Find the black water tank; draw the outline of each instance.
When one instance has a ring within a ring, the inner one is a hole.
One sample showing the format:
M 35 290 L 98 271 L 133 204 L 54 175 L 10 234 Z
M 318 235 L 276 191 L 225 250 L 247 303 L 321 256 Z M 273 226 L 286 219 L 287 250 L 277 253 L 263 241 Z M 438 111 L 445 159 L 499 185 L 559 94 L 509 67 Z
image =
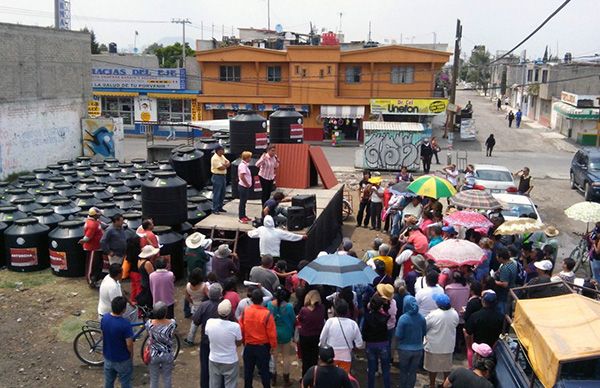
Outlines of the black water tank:
M 133 163 L 119 163 L 118 167 L 121 169 L 121 173 L 126 174 L 130 174 L 132 171 L 134 167 Z
M 34 197 L 24 188 L 10 188 L 5 191 L 4 195 L 4 199 L 7 201 L 12 203 L 14 201 L 18 199 L 29 198 L 33 199 Z
M 142 158 L 133 158 L 135 159 L 131 159 L 131 163 L 133 164 L 135 169 L 144 168 L 142 167 L 146 164 L 146 160 Z
M 249 167 L 252 177 L 252 185 L 249 197 L 249 199 L 261 199 L 262 192 L 258 175 L 259 168 L 255 166 L 258 159 L 252 158 L 249 163 Z M 243 161 L 239 158 L 231 163 L 230 173 L 231 181 L 231 190 L 233 198 L 239 198 L 238 191 L 238 166 Z
M 5 252 L 4 236 L 4 232 L 8 227 L 7 223 L 0 222 L 0 268 L 6 266 L 4 251 Z
M 204 138 L 199 140 L 197 148 L 203 152 L 203 156 L 201 159 L 203 165 L 203 169 L 201 171 L 203 181 L 207 185 L 212 175 L 211 170 L 211 159 L 214 154 L 215 149 L 220 146 L 218 140 L 213 138 L 209 138 L 205 139 Z
M 48 226 L 51 230 L 55 228 L 59 222 L 65 221 L 65 217 L 59 214 L 55 213 L 53 209 L 49 209 L 45 208 L 46 209 L 39 209 L 32 211 L 31 216 L 35 218 L 42 224 Z
M 147 180 L 149 176 L 150 175 L 148 170 L 144 168 L 137 168 L 133 170 L 133 173 L 137 179 L 141 180 L 139 181 Z
M 160 160 L 158 161 L 159 171 L 173 171 L 172 164 L 171 166 L 170 160 L 166 159 L 162 160 Z
M 156 224 L 163 225 L 177 225 L 186 221 L 187 217 L 187 211 L 186 182 L 172 171 L 160 171 L 155 173 L 153 181 L 144 181 L 142 185 L 142 212 L 145 217 L 152 218 Z
M 94 161 L 90 163 L 90 167 L 92 171 L 96 172 L 97 171 L 101 171 L 103 170 L 105 166 L 104 162 L 98 161 Z
M 267 122 L 265 118 L 253 111 L 240 111 L 237 115 L 230 120 L 230 145 L 231 153 L 240 158 L 242 151 L 249 151 L 256 155 L 261 153 L 266 150 L 267 142 Z
M 51 177 L 52 175 L 49 169 L 45 168 L 40 168 L 38 169 L 34 169 L 33 171 L 36 177 L 36 179 L 44 181 Z
M 189 223 L 193 225 L 194 225 L 198 222 L 207 217 L 207 214 L 203 211 L 198 208 L 197 204 L 189 203 L 188 202 L 187 210 L 188 208 L 187 214 L 188 212 L 187 218 Z
M 85 166 L 90 166 L 92 159 L 91 157 L 87 156 L 80 156 L 76 158 L 76 166 L 80 166 L 78 167 Z
M 94 172 L 92 176 L 96 181 L 97 183 L 101 184 L 105 184 L 112 180 L 113 180 L 110 176 L 108 172 L 101 170 L 103 171 L 98 171 Z
M 132 188 L 130 188 L 123 183 L 125 182 L 118 180 L 120 181 L 109 181 L 107 191 L 112 194 L 115 195 L 126 194 L 130 192 Z
M 62 183 L 54 186 L 54 190 L 57 190 L 59 195 L 66 198 L 72 198 L 76 196 L 76 194 L 80 193 L 80 190 L 76 188 L 71 184 L 67 183 Z
M 63 199 L 65 198 L 59 195 L 57 190 L 52 190 L 48 189 L 50 190 L 42 190 L 38 195 L 36 200 L 39 204 L 44 205 L 49 205 L 52 200 L 59 199 Z
M 280 108 L 269 116 L 269 139 L 270 143 L 276 144 L 299 143 L 303 143 L 303 116 L 292 108 Z
M 117 54 L 117 44 L 114 42 L 110 42 L 108 46 L 108 50 L 110 54 Z
M 184 239 L 185 240 L 193 230 L 193 227 L 191 223 L 187 221 L 183 223 L 173 227 L 173 231 L 177 232 L 177 233 L 181 234 Z
M 40 184 L 36 182 L 28 182 L 21 185 L 23 186 L 21 187 L 26 189 L 28 193 L 34 196 L 38 195 L 44 188 L 43 185 Z
M 192 197 L 188 198 L 188 202 L 195 204 L 199 210 L 207 214 L 207 215 L 211 214 L 212 210 L 212 201 L 209 199 L 203 196 L 194 196 L 196 197 Z
M 90 166 L 77 166 L 75 169 L 78 177 L 79 177 L 81 181 L 81 178 L 86 178 L 92 174 L 93 172 L 93 170 L 91 170 Z
M 50 170 L 51 174 L 53 175 L 57 175 L 63 170 L 62 166 L 61 166 L 57 164 L 52 164 L 47 166 L 47 169 Z
M 93 186 L 88 186 L 87 191 L 93 194 L 95 198 L 96 198 L 101 201 L 106 201 L 112 199 L 113 195 L 107 191 L 106 190 L 105 186 L 101 185 L 97 185 Z
M 40 204 L 35 202 L 36 201 L 32 198 L 23 198 L 13 201 L 13 205 L 17 206 L 18 210 L 24 213 L 30 214 L 33 210 L 39 209 L 43 207 Z
M 79 277 L 84 276 L 85 270 L 86 254 L 82 246 L 78 241 L 82 239 L 84 235 L 84 221 L 80 220 L 72 220 L 60 222 L 57 227 L 48 233 L 50 265 L 54 274 L 63 277 Z
M 105 158 L 104 161 L 105 167 L 118 167 L 119 162 L 118 159 L 114 158 Z
M 175 148 L 172 152 L 170 158 L 170 162 L 175 172 L 189 184 L 198 189 L 202 189 L 205 185 L 205 181 L 203 178 L 206 174 L 202 171 L 204 167 L 202 160 L 204 153 L 194 147 L 185 145 Z
M 116 196 L 112 198 L 118 208 L 124 211 L 128 210 L 138 202 L 134 200 L 132 195 L 130 194 L 122 194 L 120 195 L 116 195 Z
M 88 178 L 83 178 L 79 181 L 75 187 L 79 190 L 82 191 L 87 191 L 88 186 L 93 186 L 97 185 L 97 183 L 95 179 L 91 177 L 86 177 Z
M 17 221 L 4 231 L 5 245 L 5 257 L 8 269 L 14 271 L 19 271 L 24 272 L 42 270 L 49 267 L 48 242 L 48 237 L 49 227 L 39 223 L 36 218 L 24 218 Z
M 82 192 L 77 194 L 76 193 L 74 200 L 75 205 L 79 207 L 84 210 L 87 210 L 101 202 L 96 198 L 95 198 L 93 194 L 88 192 Z
M 120 168 L 118 167 L 106 167 L 104 171 L 108 173 L 111 179 L 111 181 L 119 179 L 122 173 Z
M 141 187 L 142 181 L 135 176 L 137 175 L 131 174 L 122 174 L 121 179 L 125 185 L 125 186 L 130 188 L 132 189 Z
M 174 274 L 177 280 L 183 278 L 184 274 L 184 263 L 183 259 L 184 247 L 184 239 L 182 235 L 176 232 L 169 226 L 158 225 L 154 227 L 153 232 L 156 234 L 161 245 L 160 252 L 160 256 L 168 262 L 167 266 Z
M 0 206 L 0 222 L 3 222 L 11 226 L 15 221 L 20 219 L 27 218 L 27 214 L 18 210 L 16 206 L 10 205 L 6 206 Z
M 188 198 L 191 197 L 198 196 L 200 195 L 200 191 L 193 186 L 191 185 L 187 185 L 186 191 L 186 195 Z
M 127 224 L 128 230 L 133 230 L 135 233 L 135 231 L 142 223 L 142 213 L 140 212 L 135 211 L 131 211 L 123 214 L 123 217 L 126 224 Z
M 95 206 L 102 211 L 103 215 L 104 216 L 109 219 L 112 217 L 117 214 L 122 214 L 123 212 L 122 210 L 118 208 L 116 204 L 113 202 L 103 202 L 105 203 L 100 203 Z
M 70 216 L 75 214 L 82 210 L 81 208 L 76 206 L 71 200 L 67 199 L 56 199 L 51 201 L 50 205 L 54 212 L 67 218 Z
M 141 191 L 141 187 L 136 188 L 132 189 L 131 194 L 132 195 L 134 200 L 141 203 L 142 198 Z
M 70 183 L 74 183 L 78 182 L 80 178 L 75 170 L 70 170 L 66 171 L 62 171 L 60 174 L 64 179 L 66 182 Z

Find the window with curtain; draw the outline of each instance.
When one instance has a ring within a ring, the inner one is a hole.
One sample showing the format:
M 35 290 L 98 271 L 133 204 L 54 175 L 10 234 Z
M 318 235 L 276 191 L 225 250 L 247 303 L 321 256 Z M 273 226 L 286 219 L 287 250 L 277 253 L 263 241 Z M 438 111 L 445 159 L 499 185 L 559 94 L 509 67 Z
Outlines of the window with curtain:
M 391 72 L 391 84 L 397 84 L 414 83 L 414 66 L 393 66 Z
M 360 83 L 361 79 L 361 66 L 350 66 L 346 67 L 346 83 Z
M 270 82 L 281 82 L 281 66 L 268 66 L 267 69 L 267 81 Z

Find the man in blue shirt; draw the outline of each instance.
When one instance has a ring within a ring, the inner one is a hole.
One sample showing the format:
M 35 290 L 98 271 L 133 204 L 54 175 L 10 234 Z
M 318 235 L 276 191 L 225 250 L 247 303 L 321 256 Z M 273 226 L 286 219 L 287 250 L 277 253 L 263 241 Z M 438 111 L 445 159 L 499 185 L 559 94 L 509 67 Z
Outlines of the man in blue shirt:
M 117 375 L 123 388 L 132 388 L 131 381 L 133 370 L 132 356 L 133 352 L 133 332 L 129 321 L 122 317 L 123 313 L 126 311 L 127 301 L 123 296 L 117 296 L 111 302 L 111 313 L 104 314 L 101 320 L 101 327 L 103 335 L 104 375 L 104 388 L 113 388 Z

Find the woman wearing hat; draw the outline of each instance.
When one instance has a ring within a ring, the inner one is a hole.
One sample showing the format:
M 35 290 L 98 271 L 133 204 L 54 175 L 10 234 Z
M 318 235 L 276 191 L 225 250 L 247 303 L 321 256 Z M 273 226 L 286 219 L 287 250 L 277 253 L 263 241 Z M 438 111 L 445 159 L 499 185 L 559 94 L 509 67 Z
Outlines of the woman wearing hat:
M 150 245 L 146 245 L 141 251 L 139 255 L 138 268 L 141 278 L 141 289 L 136 298 L 138 305 L 147 307 L 151 307 L 153 303 L 152 293 L 150 287 L 150 275 L 155 269 L 151 260 L 159 254 L 160 250 Z
M 398 310 L 396 302 L 394 298 L 394 286 L 390 284 L 379 284 L 376 288 L 377 294 L 383 298 L 384 306 L 384 310 L 388 313 L 389 317 L 387 322 L 388 342 L 388 348 L 390 356 L 391 361 L 393 359 L 391 351 L 391 342 L 394 335 L 394 331 L 396 326 L 397 318 L 397 312 Z
M 474 352 L 473 361 L 473 369 L 469 369 L 461 367 L 454 369 L 445 380 L 443 386 L 444 388 L 457 387 L 493 388 L 495 386 L 489 381 L 492 376 L 496 364 L 494 360 L 492 348 L 488 345 L 483 343 L 481 344 L 473 343 L 472 348 Z
M 202 234 L 198 232 L 195 232 L 187 237 L 185 241 L 186 246 L 185 251 L 185 260 L 187 264 L 187 271 L 189 275 L 195 268 L 200 268 L 203 276 L 207 276 L 207 264 L 210 259 L 205 250 L 205 247 L 212 245 L 212 240 L 208 239 Z
M 212 271 L 217 277 L 219 283 L 223 284 L 227 278 L 238 273 L 239 271 L 239 262 L 237 254 L 233 253 L 227 244 L 221 244 L 218 248 L 214 253 L 214 257 L 212 261 Z

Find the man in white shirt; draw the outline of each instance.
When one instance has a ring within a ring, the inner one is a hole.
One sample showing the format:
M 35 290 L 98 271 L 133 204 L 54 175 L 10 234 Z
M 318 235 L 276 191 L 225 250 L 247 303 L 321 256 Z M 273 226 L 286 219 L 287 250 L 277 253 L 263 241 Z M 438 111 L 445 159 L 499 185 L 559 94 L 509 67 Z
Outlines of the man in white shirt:
M 122 274 L 122 264 L 114 263 L 109 266 L 109 272 L 108 276 L 105 276 L 100 285 L 99 291 L 98 314 L 100 318 L 105 314 L 111 312 L 111 303 L 114 298 L 119 296 L 123 296 L 120 281 Z
M 370 208 L 371 224 L 371 229 L 380 230 L 381 226 L 381 214 L 383 206 L 383 199 L 384 189 L 385 188 L 381 187 L 382 179 L 381 177 L 374 177 L 369 180 L 371 184 Z
M 419 312 L 423 317 L 427 318 L 430 312 L 438 308 L 434 299 L 434 296 L 438 294 L 444 294 L 444 290 L 438 283 L 438 273 L 434 271 L 429 271 L 425 277 L 426 287 L 423 288 L 417 291 L 415 296 L 419 308 Z
M 429 372 L 430 387 L 436 387 L 436 381 L 437 373 L 440 372 L 444 374 L 444 381 L 448 376 L 452 368 L 452 360 L 456 336 L 456 331 L 459 321 L 459 315 L 451 306 L 450 298 L 444 294 L 438 294 L 433 297 L 437 306 L 435 310 L 428 314 L 426 318 L 426 326 L 427 330 L 424 349 L 425 351 L 423 367 Z
M 210 341 L 209 365 L 209 376 L 210 386 L 229 388 L 236 388 L 239 370 L 239 366 L 237 348 L 242 342 L 242 336 L 240 327 L 238 323 L 228 320 L 232 310 L 232 306 L 229 300 L 225 299 L 219 303 L 217 311 L 220 318 L 209 318 L 204 329 Z M 223 385 L 220 384 L 223 379 Z
M 346 301 L 342 300 L 338 300 L 335 304 L 335 317 L 329 318 L 326 322 L 321 332 L 320 337 L 319 346 L 327 345 L 333 348 L 335 353 L 334 361 L 335 365 L 349 372 L 350 368 L 352 350 L 355 348 L 362 348 L 364 345 L 360 330 L 356 322 L 349 318 L 345 318 L 348 313 L 349 307 Z
M 307 236 L 293 233 L 276 228 L 273 218 L 269 215 L 266 215 L 263 220 L 263 225 L 247 232 L 248 237 L 253 238 L 259 238 L 259 250 L 261 255 L 269 255 L 275 258 L 280 258 L 280 245 L 282 240 L 287 241 L 299 241 L 307 238 Z
M 459 172 L 455 164 L 449 164 L 451 165 L 444 167 L 443 171 L 445 174 L 446 179 L 456 188 L 458 185 L 458 180 Z

